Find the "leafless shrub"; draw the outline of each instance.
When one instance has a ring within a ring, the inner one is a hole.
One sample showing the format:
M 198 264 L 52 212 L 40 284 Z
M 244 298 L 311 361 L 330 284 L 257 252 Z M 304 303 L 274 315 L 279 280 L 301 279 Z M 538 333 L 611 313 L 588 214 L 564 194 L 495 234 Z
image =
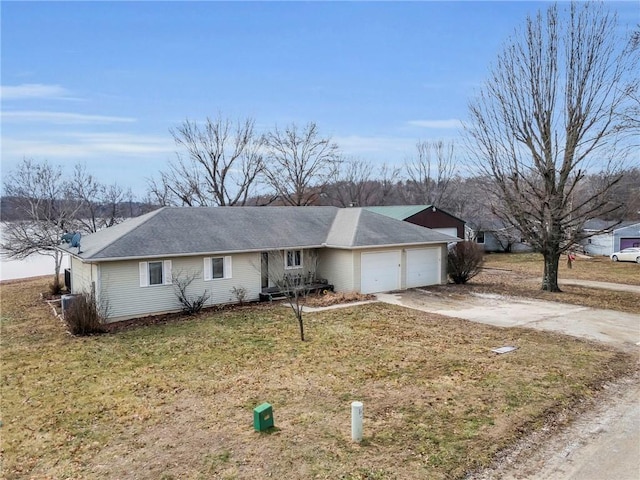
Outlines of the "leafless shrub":
M 62 292 L 63 287 L 59 277 L 56 276 L 52 282 L 48 284 L 48 292 L 51 297 L 53 297 L 61 294 Z
M 210 296 L 206 289 L 202 294 L 192 295 L 187 292 L 188 288 L 199 276 L 197 273 L 185 274 L 180 272 L 172 277 L 172 282 L 176 296 L 182 307 L 183 312 L 192 315 L 199 312 L 210 297 Z
M 108 308 L 99 306 L 93 293 L 83 293 L 74 296 L 68 307 L 64 312 L 64 319 L 70 332 L 74 335 L 81 336 L 104 333 L 106 320 L 108 316 Z
M 464 241 L 456 244 L 448 253 L 448 274 L 452 281 L 457 284 L 462 284 L 466 283 L 472 278 L 480 273 L 482 264 L 484 260 L 482 248 L 474 242 L 468 241 Z
M 236 300 L 240 305 L 244 304 L 247 298 L 248 293 L 246 288 L 242 286 L 238 287 L 233 286 L 235 287 L 232 287 L 231 291 Z

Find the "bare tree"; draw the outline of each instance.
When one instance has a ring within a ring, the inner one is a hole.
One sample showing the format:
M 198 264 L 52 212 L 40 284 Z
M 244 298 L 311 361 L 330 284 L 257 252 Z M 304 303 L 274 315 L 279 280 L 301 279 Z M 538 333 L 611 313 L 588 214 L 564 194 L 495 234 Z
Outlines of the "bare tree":
M 330 186 L 328 194 L 334 203 L 341 207 L 360 206 L 365 206 L 369 205 L 368 200 L 372 193 L 371 182 L 373 167 L 371 163 L 360 159 L 353 159 L 344 162 L 335 183 Z
M 326 188 L 333 204 L 341 207 L 383 205 L 394 187 L 399 174 L 399 169 L 390 167 L 386 164 L 382 164 L 376 173 L 371 163 L 361 159 L 346 160 L 341 166 L 340 173 L 336 182 Z
M 102 223 L 103 227 L 108 228 L 123 221 L 128 216 L 132 216 L 131 212 L 128 215 L 126 207 L 134 196 L 130 188 L 124 189 L 116 183 L 104 186 L 101 197 L 99 200 L 102 206 Z
M 375 205 L 392 205 L 398 196 L 397 188 L 399 184 L 400 168 L 391 166 L 385 163 L 380 168 L 376 182 L 378 186 L 377 194 L 372 204 Z
M 299 206 L 305 206 L 317 203 L 319 197 L 324 193 L 327 186 L 336 179 L 340 162 L 338 147 L 330 138 L 320 137 L 316 123 L 309 123 L 303 129 L 293 124 L 281 130 L 276 127 L 274 131 L 267 134 L 265 138 L 267 151 L 268 166 L 265 170 L 266 180 L 280 200 L 286 205 Z
M 434 142 L 420 141 L 416 144 L 417 156 L 405 162 L 405 168 L 408 180 L 407 186 L 409 203 L 427 204 L 443 206 L 448 198 L 450 184 L 456 172 L 454 153 L 454 146 L 452 142 L 446 143 L 442 140 Z
M 640 94 L 637 89 L 632 88 L 627 91 L 629 98 L 629 104 L 622 114 L 622 118 L 625 126 L 637 134 L 640 133 Z M 637 25 L 631 36 L 628 48 L 629 55 L 637 55 L 640 50 L 640 25 Z M 635 136 L 636 141 L 632 146 L 634 149 L 639 147 L 637 135 Z
M 286 298 L 288 304 L 294 313 L 299 329 L 301 341 L 305 341 L 305 336 L 303 312 L 303 308 L 312 289 L 319 281 L 316 277 L 318 269 L 318 256 L 316 251 L 308 250 L 303 251 L 304 259 L 304 264 L 300 270 L 295 273 L 279 268 L 269 268 L 266 274 L 269 280 Z M 285 251 L 268 251 L 270 265 L 285 265 Z M 262 266 L 254 266 L 258 271 L 262 271 Z M 289 251 L 286 254 L 295 254 L 295 251 Z
M 84 165 L 76 164 L 71 182 L 71 188 L 73 193 L 80 205 L 76 218 L 77 227 L 81 230 L 90 233 L 96 232 L 103 228 L 109 227 L 121 222 L 124 218 L 123 203 L 127 197 L 132 198 L 131 191 L 125 192 L 118 184 L 105 185 L 97 181 L 95 177 L 89 173 Z
M 52 166 L 46 161 L 39 163 L 31 159 L 25 158 L 15 171 L 7 176 L 4 187 L 6 195 L 15 197 L 16 207 L 25 220 L 10 222 L 4 228 L 3 237 L 0 248 L 5 258 L 24 259 L 35 253 L 53 257 L 55 270 L 53 286 L 54 291 L 60 291 L 60 281 L 59 277 L 63 255 L 57 248 L 65 231 L 73 225 L 80 204 L 73 196 L 73 191 L 69 182 L 63 179 L 61 168 Z
M 234 126 L 230 120 L 219 117 L 215 119 L 208 118 L 203 125 L 187 120 L 171 132 L 177 145 L 183 149 L 184 153 L 178 153 L 176 160 L 170 164 L 167 171 L 161 172 L 159 180 L 149 180 L 149 192 L 152 198 L 162 205 L 176 204 L 190 206 L 241 206 L 245 204 L 249 196 L 255 193 L 255 189 L 264 165 L 261 151 L 262 140 L 255 132 L 253 119 L 238 121 Z
M 600 4 L 573 3 L 560 13 L 556 5 L 528 20 L 525 29 L 515 34 L 506 44 L 478 97 L 470 102 L 470 122 L 465 127 L 473 154 L 481 171 L 492 178 L 492 189 L 498 199 L 492 206 L 493 212 L 507 224 L 518 228 L 544 256 L 543 290 L 559 291 L 557 278 L 559 257 L 580 239 L 583 224 L 587 220 L 615 208 L 607 203 L 608 192 L 620 181 L 617 145 L 626 128 L 619 120 L 629 93 L 637 88 L 638 79 L 633 69 L 638 59 L 620 48 L 616 38 L 616 18 Z M 600 170 L 606 180 L 601 187 L 578 203 L 572 200 L 589 169 Z

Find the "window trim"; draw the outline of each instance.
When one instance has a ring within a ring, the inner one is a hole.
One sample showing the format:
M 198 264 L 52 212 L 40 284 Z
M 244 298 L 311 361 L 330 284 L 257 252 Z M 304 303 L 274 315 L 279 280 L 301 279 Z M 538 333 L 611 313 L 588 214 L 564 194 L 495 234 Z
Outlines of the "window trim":
M 284 266 L 285 270 L 302 269 L 304 265 L 303 253 L 303 249 L 296 249 L 294 250 L 285 250 L 284 257 Z M 299 252 L 299 265 L 289 265 L 289 254 L 292 253 L 295 261 L 295 252 Z
M 214 256 L 212 257 L 204 257 L 204 264 L 203 268 L 204 274 L 204 281 L 218 281 L 232 278 L 232 256 Z M 213 277 L 213 259 L 223 259 L 223 277 Z
M 476 243 L 480 244 L 484 244 L 485 242 L 485 238 L 486 232 L 484 231 L 478 231 L 476 234 Z M 482 237 L 482 241 L 480 241 L 480 234 Z
M 149 261 L 139 262 L 139 287 L 155 287 L 172 284 L 172 260 L 151 260 Z M 162 268 L 162 283 L 151 284 L 149 265 L 151 263 L 160 263 Z

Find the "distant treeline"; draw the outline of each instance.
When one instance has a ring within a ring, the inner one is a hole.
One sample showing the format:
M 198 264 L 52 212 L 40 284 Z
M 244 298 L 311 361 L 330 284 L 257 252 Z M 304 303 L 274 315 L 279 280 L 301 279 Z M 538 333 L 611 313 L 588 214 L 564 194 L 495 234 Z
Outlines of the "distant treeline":
M 18 197 L 6 196 L 0 197 L 0 221 L 5 222 L 14 221 L 29 220 L 30 217 L 23 207 L 25 204 L 24 199 Z M 149 212 L 158 208 L 158 206 L 149 203 L 136 201 L 123 201 L 116 204 L 116 210 L 121 218 L 129 218 L 138 216 Z M 101 205 L 97 204 L 95 208 L 96 217 L 100 217 L 105 218 L 111 216 L 114 210 L 114 204 L 107 204 Z M 81 208 L 78 215 L 82 216 L 83 213 Z

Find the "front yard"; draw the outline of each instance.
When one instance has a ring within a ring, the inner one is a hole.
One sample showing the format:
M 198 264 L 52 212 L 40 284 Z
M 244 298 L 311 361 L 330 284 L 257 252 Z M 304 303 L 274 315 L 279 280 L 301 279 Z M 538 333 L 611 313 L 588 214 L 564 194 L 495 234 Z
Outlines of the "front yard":
M 573 268 L 569 269 L 566 264 L 566 257 L 562 257 L 559 270 L 559 281 L 562 293 L 549 293 L 541 290 L 543 266 L 542 255 L 534 253 L 524 254 L 493 254 L 485 255 L 485 261 L 482 273 L 470 281 L 468 285 L 459 286 L 429 287 L 438 290 L 457 290 L 465 293 L 470 291 L 527 297 L 587 306 L 640 314 L 640 296 L 636 293 L 610 290 L 571 285 L 563 285 L 563 279 L 573 279 L 625 284 L 630 285 L 640 285 L 640 265 L 629 262 L 613 262 L 605 257 L 579 257 L 573 264 Z
M 567 268 L 567 257 L 562 255 L 559 266 L 559 280 L 572 278 L 576 279 L 635 285 L 640 285 L 640 266 L 632 262 L 613 262 L 607 257 L 600 256 L 594 257 L 579 255 L 572 264 L 572 268 Z M 543 268 L 543 258 L 541 254 L 535 253 L 523 253 L 519 254 L 487 254 L 485 258 L 487 267 L 500 268 L 542 278 Z
M 88 338 L 71 338 L 38 297 L 47 282 L 41 279 L 2 285 L 2 458 L 4 478 L 98 478 L 183 479 L 236 478 L 451 479 L 490 463 L 495 453 L 566 407 L 576 407 L 583 398 L 595 395 L 604 382 L 629 373 L 635 368 L 635 358 L 608 348 L 554 334 L 518 329 L 502 329 L 376 303 L 306 315 L 307 342 L 300 342 L 290 309 L 280 306 L 251 306 Z M 273 403 L 276 428 L 272 433 L 255 433 L 252 427 L 252 408 L 265 401 Z M 364 442 L 358 446 L 350 441 L 350 401 L 364 401 Z M 514 344 L 518 351 L 497 356 L 491 348 Z

